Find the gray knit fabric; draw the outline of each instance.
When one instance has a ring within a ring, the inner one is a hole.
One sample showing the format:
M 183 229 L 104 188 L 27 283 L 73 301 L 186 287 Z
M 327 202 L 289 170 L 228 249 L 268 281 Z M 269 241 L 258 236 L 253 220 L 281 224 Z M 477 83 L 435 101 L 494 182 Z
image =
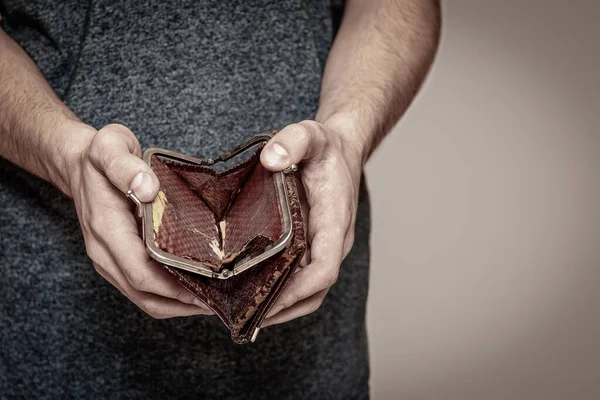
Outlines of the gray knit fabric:
M 51 185 L 0 158 L 0 288 L 0 398 L 148 398 L 245 399 L 363 399 L 368 397 L 368 358 L 365 318 L 368 278 L 369 203 L 364 184 L 361 189 L 355 246 L 343 265 L 338 280 L 317 313 L 262 330 L 256 343 L 242 346 L 232 343 L 224 326 L 215 316 L 154 320 L 143 313 L 94 271 L 85 248 L 72 202 Z M 200 157 L 216 155 L 256 133 L 313 117 L 317 106 L 321 73 L 332 36 L 328 0 L 78 1 L 24 0 L 0 0 L 3 27 L 33 58 L 58 94 L 79 117 L 97 128 L 112 122 L 125 123 L 138 137 L 143 147 L 158 146 Z

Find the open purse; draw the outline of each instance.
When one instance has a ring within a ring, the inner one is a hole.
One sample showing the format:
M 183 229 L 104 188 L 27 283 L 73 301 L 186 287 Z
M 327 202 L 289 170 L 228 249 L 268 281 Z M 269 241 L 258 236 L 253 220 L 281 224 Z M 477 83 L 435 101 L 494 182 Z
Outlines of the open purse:
M 295 166 L 283 172 L 270 172 L 262 166 L 259 159 L 261 150 L 275 132 L 256 135 L 248 141 L 215 159 L 199 159 L 162 149 L 152 148 L 145 151 L 143 158 L 160 180 L 160 189 L 154 202 L 141 204 L 130 190 L 127 195 L 138 204 L 138 214 L 142 219 L 142 229 L 145 245 L 150 255 L 167 269 L 177 281 L 215 312 L 230 331 L 232 340 L 241 344 L 254 340 L 265 317 L 297 268 L 306 248 L 303 221 L 294 174 Z

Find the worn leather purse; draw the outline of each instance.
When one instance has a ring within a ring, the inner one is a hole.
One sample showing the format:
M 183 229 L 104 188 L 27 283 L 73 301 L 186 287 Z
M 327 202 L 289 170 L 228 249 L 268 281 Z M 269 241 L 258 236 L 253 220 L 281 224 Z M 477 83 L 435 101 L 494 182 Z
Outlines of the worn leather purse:
M 152 148 L 145 151 L 143 157 L 160 180 L 160 189 L 153 203 L 141 204 L 130 190 L 127 195 L 138 204 L 138 214 L 142 219 L 142 229 L 145 245 L 149 254 L 166 268 L 179 283 L 208 306 L 229 329 L 233 341 L 240 344 L 255 340 L 262 322 L 297 268 L 306 248 L 303 219 L 294 174 L 296 170 L 295 165 L 285 171 L 273 173 L 264 168 L 259 161 L 260 151 L 275 132 L 260 134 L 228 152 L 214 159 L 199 159 L 162 149 Z

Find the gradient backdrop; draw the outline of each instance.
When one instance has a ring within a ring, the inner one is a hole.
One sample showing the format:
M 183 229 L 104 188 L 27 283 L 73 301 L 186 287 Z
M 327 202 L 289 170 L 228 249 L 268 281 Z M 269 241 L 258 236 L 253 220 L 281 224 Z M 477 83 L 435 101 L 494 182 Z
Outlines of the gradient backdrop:
M 368 317 L 372 364 L 372 394 L 374 399 L 515 400 L 600 399 L 600 1 L 506 0 L 449 0 L 444 3 L 444 28 L 441 48 L 429 79 L 407 115 L 374 156 L 367 167 L 373 205 L 372 266 Z

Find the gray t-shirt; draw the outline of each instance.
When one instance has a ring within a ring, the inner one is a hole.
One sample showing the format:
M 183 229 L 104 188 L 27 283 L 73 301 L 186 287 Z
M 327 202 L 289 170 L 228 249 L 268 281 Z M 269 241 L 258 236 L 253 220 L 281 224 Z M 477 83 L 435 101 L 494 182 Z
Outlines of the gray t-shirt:
M 61 398 L 103 398 L 310 399 L 360 399 L 368 397 L 368 359 L 365 320 L 368 274 L 369 205 L 365 187 L 361 188 L 355 247 L 342 266 L 340 277 L 317 312 L 306 317 L 262 330 L 256 343 L 242 346 L 232 343 L 225 328 L 215 315 L 158 320 L 148 317 L 95 272 L 88 258 L 72 202 L 51 185 L 0 158 L 0 304 L 0 397 Z M 321 76 L 332 34 L 328 0 L 204 0 L 196 1 L 36 0 L 0 0 L 3 27 L 32 57 L 60 97 L 81 119 L 98 128 L 113 122 L 125 124 L 137 135 L 143 148 L 158 146 L 200 157 L 217 155 L 254 134 L 314 116 L 317 107 Z

